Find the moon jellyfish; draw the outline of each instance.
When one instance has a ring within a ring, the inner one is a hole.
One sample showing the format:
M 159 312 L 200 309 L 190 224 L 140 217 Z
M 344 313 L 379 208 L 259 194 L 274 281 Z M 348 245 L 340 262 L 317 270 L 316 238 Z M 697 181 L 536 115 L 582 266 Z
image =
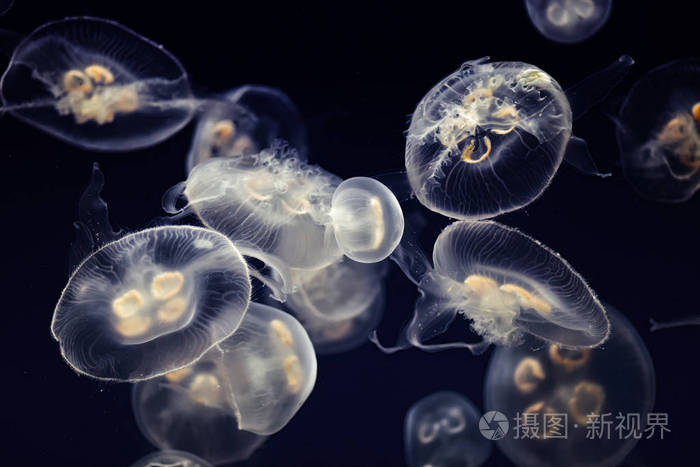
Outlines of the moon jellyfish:
M 497 442 L 498 446 L 513 463 L 521 467 L 538 466 L 604 467 L 618 465 L 642 436 L 648 414 L 652 409 L 655 397 L 655 378 L 653 364 L 644 343 L 630 322 L 619 311 L 607 306 L 612 327 L 610 339 L 599 349 L 568 350 L 553 344 L 533 350 L 525 346 L 514 348 L 498 348 L 492 356 L 487 369 L 484 392 L 486 410 L 497 410 L 512 418 L 528 419 L 531 426 L 537 426 L 524 435 L 509 434 Z
M 316 377 L 316 358 L 309 338 L 302 326 L 289 314 L 265 305 L 252 303 L 240 326 L 232 336 L 217 345 L 192 366 L 169 373 L 157 380 L 150 380 L 135 385 L 133 393 L 133 406 L 139 426 L 144 435 L 158 447 L 186 449 L 216 464 L 246 459 L 262 441 L 261 435 L 270 435 L 282 429 L 291 419 L 311 393 Z
M 607 339 L 610 327 L 604 308 L 582 277 L 560 256 L 538 241 L 512 228 L 490 221 L 473 222 L 459 221 L 450 225 L 438 236 L 433 249 L 433 267 L 414 245 L 401 245 L 397 255 L 393 256 L 411 280 L 418 285 L 421 295 L 416 304 L 414 314 L 404 333 L 398 346 L 386 349 L 379 345 L 375 333 L 372 338 L 384 352 L 398 351 L 412 345 L 427 351 L 436 351 L 454 348 L 467 348 L 476 353 L 482 353 L 490 343 L 505 346 L 520 344 L 525 334 L 532 335 L 548 343 L 559 344 L 568 348 L 591 348 L 599 345 Z M 428 344 L 427 341 L 447 331 L 458 314 L 469 320 L 472 329 L 484 339 L 479 343 L 460 342 Z
M 238 327 L 248 306 L 251 290 L 247 266 L 238 250 L 224 235 L 201 228 L 185 226 L 168 226 L 149 229 L 134 233 L 107 244 L 86 258 L 72 274 L 56 306 L 51 327 L 54 338 L 59 342 L 62 355 L 74 370 L 95 378 L 125 381 L 135 381 L 155 377 L 190 364 L 198 359 L 215 344 L 232 334 Z
M 306 161 L 308 149 L 305 125 L 297 108 L 288 96 L 278 89 L 260 85 L 246 85 L 234 89 L 226 94 L 221 100 L 213 102 L 209 109 L 200 118 L 187 159 L 187 173 L 196 165 L 213 157 L 233 157 L 254 154 L 271 147 L 277 141 L 282 140 L 294 148 L 299 158 Z
M 126 151 L 153 145 L 169 137 L 188 123 L 195 111 L 187 74 L 178 60 L 162 47 L 119 24 L 108 20 L 86 17 L 76 17 L 48 23 L 38 28 L 18 44 L 0 83 L 0 89 L 5 111 L 9 111 L 25 122 L 70 143 L 84 148 L 105 151 Z
M 296 291 L 288 295 L 285 305 L 297 318 L 307 331 L 318 355 L 337 353 L 351 350 L 367 342 L 367 337 L 372 329 L 376 328 L 381 318 L 385 303 L 385 291 L 383 280 L 387 270 L 386 263 L 363 264 L 347 259 L 343 259 L 333 264 L 317 270 L 291 270 L 291 279 Z
M 375 263 L 388 257 L 400 242 L 404 227 L 404 218 L 399 202 L 389 189 L 377 180 L 365 177 L 354 177 L 341 183 L 333 194 L 330 213 L 336 240 L 344 254 L 355 261 L 367 263 Z
M 592 36 L 607 22 L 612 6 L 612 0 L 525 0 L 528 16 L 538 31 L 547 38 L 553 41 L 563 43 L 576 43 L 587 39 Z
M 478 467 L 484 464 L 490 455 L 492 447 L 489 440 L 482 436 L 478 428 L 480 413 L 473 403 L 460 394 L 449 391 L 440 391 L 423 398 L 412 405 L 407 413 L 404 424 L 404 442 L 408 467 L 449 467 L 453 466 Z
M 700 64 L 696 59 L 668 63 L 649 72 L 633 86 L 621 107 L 618 119 L 618 140 L 624 174 L 637 193 L 646 198 L 666 202 L 678 202 L 688 200 L 700 186 L 700 90 L 697 84 L 700 79 Z
M 131 467 L 211 467 L 210 463 L 192 454 L 181 451 L 170 450 L 168 451 L 162 451 L 149 454 L 134 463 Z
M 413 114 L 407 136 L 405 161 L 409 182 L 418 200 L 429 209 L 450 217 L 469 220 L 484 219 L 521 208 L 540 196 L 550 182 L 566 154 L 567 162 L 587 172 L 596 173 L 584 141 L 572 136 L 572 121 L 604 98 L 633 62 L 629 56 L 623 56 L 607 68 L 588 77 L 565 93 L 557 81 L 544 71 L 533 65 L 520 62 L 489 62 L 488 57 L 464 63 L 461 68 L 434 86 L 419 103 Z

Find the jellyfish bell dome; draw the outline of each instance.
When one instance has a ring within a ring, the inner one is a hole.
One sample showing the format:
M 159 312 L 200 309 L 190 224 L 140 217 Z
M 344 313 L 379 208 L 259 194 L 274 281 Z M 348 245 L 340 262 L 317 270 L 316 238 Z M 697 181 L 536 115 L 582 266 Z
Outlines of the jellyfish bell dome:
M 421 467 L 425 466 L 444 467 L 456 465 L 478 467 L 484 464 L 489 458 L 492 448 L 491 443 L 478 431 L 480 413 L 474 404 L 463 395 L 450 391 L 439 391 L 423 398 L 413 404 L 407 412 L 404 423 L 404 441 L 407 463 L 410 467 Z
M 525 0 L 528 15 L 533 24 L 542 35 L 553 41 L 563 43 L 575 43 L 583 41 L 594 35 L 607 22 L 612 6 L 612 0 Z
M 617 120 L 617 135 L 624 175 L 637 193 L 645 198 L 665 202 L 680 202 L 691 198 L 700 186 L 700 92 L 697 83 L 700 78 L 700 60 L 690 59 L 667 63 L 650 71 L 634 84 L 622 105 Z
M 655 398 L 655 377 L 653 364 L 643 341 L 627 318 L 613 307 L 606 305 L 611 323 L 611 334 L 605 345 L 594 349 L 568 350 L 554 344 L 535 347 L 524 346 L 496 349 L 488 364 L 484 388 L 485 410 L 498 410 L 510 419 L 527 414 L 541 429 L 532 437 L 518 437 L 511 433 L 496 442 L 499 449 L 515 464 L 521 467 L 543 467 L 565 465 L 576 467 L 617 466 L 633 448 L 641 437 Z M 604 427 L 608 423 L 612 423 L 610 434 L 594 435 L 595 426 Z M 558 422 L 545 425 L 545 417 L 559 417 Z
M 404 227 L 403 213 L 396 197 L 387 187 L 377 180 L 366 177 L 354 177 L 342 182 L 335 191 L 332 198 L 330 215 L 332 219 L 335 238 L 344 254 L 355 261 L 369 263 L 379 262 L 389 256 L 400 242 Z
M 145 456 L 130 466 L 133 467 L 212 467 L 212 464 L 194 455 L 187 452 L 174 450 L 167 450 L 152 453 Z
M 103 246 L 85 259 L 72 274 L 55 308 L 51 327 L 53 336 L 60 344 L 62 355 L 74 370 L 95 378 L 122 381 L 136 381 L 155 377 L 190 364 L 198 359 L 213 346 L 233 333 L 243 318 L 250 299 L 251 287 L 247 266 L 238 250 L 224 235 L 198 227 L 180 226 L 164 226 L 132 233 Z
M 72 144 L 88 149 L 103 151 L 125 151 L 151 146 L 169 137 L 186 125 L 193 116 L 196 106 L 190 88 L 188 76 L 177 58 L 161 46 L 113 21 L 89 17 L 73 17 L 42 25 L 22 40 L 16 48 L 0 83 L 0 88 L 4 109 L 31 125 Z

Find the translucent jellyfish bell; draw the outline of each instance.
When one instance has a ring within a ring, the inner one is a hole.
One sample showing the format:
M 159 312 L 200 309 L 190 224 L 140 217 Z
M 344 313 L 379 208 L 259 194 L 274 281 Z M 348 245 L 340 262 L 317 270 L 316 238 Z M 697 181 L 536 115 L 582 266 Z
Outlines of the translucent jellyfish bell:
M 408 467 L 447 467 L 451 466 L 478 467 L 484 464 L 489 457 L 492 449 L 491 442 L 481 435 L 478 428 L 480 415 L 478 410 L 470 400 L 460 394 L 449 391 L 440 391 L 423 398 L 411 406 L 407 413 L 404 424 L 404 443 Z
M 623 56 L 613 64 L 589 77 L 565 93 L 555 79 L 534 65 L 518 62 L 489 62 L 488 57 L 464 63 L 461 68 L 434 86 L 419 103 L 413 114 L 407 136 L 405 161 L 409 182 L 419 202 L 431 210 L 453 218 L 473 220 L 491 217 L 521 208 L 540 196 L 550 182 L 566 154 L 568 162 L 585 171 L 596 173 L 584 141 L 572 137 L 572 121 L 605 97 L 633 62 L 629 56 Z
M 195 109 L 187 75 L 179 61 L 162 47 L 117 23 L 108 20 L 86 17 L 76 17 L 48 23 L 38 28 L 18 44 L 0 83 L 0 89 L 5 111 L 9 111 L 25 122 L 70 143 L 84 148 L 105 151 L 120 151 L 137 149 L 155 144 L 169 137 L 189 122 Z
M 344 258 L 333 264 L 317 270 L 290 270 L 295 292 L 287 296 L 286 306 L 297 318 L 307 331 L 318 355 L 337 353 L 351 350 L 365 343 L 371 330 L 376 328 L 381 318 L 385 303 L 385 293 L 383 280 L 387 267 L 386 263 L 363 264 Z
M 149 380 L 136 386 L 133 393 L 134 408 L 141 431 L 159 447 L 165 446 L 186 449 L 216 463 L 213 452 L 214 447 L 222 460 L 225 456 L 220 452 L 228 447 L 240 454 L 240 446 L 253 447 L 249 434 L 270 435 L 280 430 L 288 423 L 310 394 L 316 379 L 316 359 L 311 342 L 303 327 L 289 314 L 265 305 L 252 303 L 240 326 L 232 336 L 217 345 L 194 365 L 166 375 L 159 380 Z M 209 427 L 202 433 L 197 427 L 205 425 Z
M 391 254 L 400 242 L 404 227 L 403 213 L 396 197 L 387 187 L 375 179 L 364 177 L 354 177 L 341 183 L 333 194 L 330 214 L 336 239 L 340 248 L 346 256 L 358 262 L 373 263 L 383 260 Z
M 335 238 L 329 214 L 332 196 L 341 179 L 316 166 L 307 165 L 285 147 L 277 147 L 243 158 L 217 158 L 198 165 L 191 171 L 187 180 L 170 191 L 164 198 L 165 209 L 169 212 L 179 212 L 174 206 L 177 199 L 184 194 L 188 202 L 186 211 L 193 210 L 205 225 L 228 236 L 238 247 L 258 253 L 266 263 L 282 263 L 288 267 L 310 269 L 322 267 L 332 263 L 342 255 Z
M 262 85 L 246 85 L 234 89 L 226 94 L 221 100 L 212 102 L 200 118 L 187 159 L 187 173 L 196 165 L 213 157 L 235 157 L 257 153 L 272 146 L 277 140 L 283 140 L 295 149 L 298 158 L 306 161 L 308 149 L 305 126 L 299 111 L 289 97 L 280 90 Z
M 507 346 L 520 343 L 525 333 L 545 341 L 573 348 L 588 348 L 598 346 L 607 339 L 610 327 L 604 308 L 582 277 L 560 256 L 538 241 L 516 230 L 494 222 L 484 221 L 479 222 L 459 221 L 448 226 L 437 238 L 433 251 L 434 268 L 415 250 L 400 245 L 401 251 L 394 257 L 419 287 L 422 296 L 417 301 L 414 314 L 398 346 L 382 350 L 390 352 L 413 346 L 430 351 L 454 348 L 467 348 L 476 353 L 482 352 L 490 343 Z M 460 343 L 426 344 L 428 340 L 446 332 L 458 314 L 470 321 L 471 328 L 484 339 L 479 343 Z
M 107 244 L 86 258 L 72 274 L 56 306 L 51 327 L 54 338 L 59 342 L 63 357 L 76 371 L 96 378 L 129 381 L 148 379 L 190 364 L 199 358 L 214 345 L 234 332 L 245 314 L 250 299 L 251 287 L 247 266 L 238 250 L 224 235 L 203 228 L 184 226 L 169 226 L 149 229 L 134 233 Z
M 510 433 L 495 443 L 514 464 L 523 467 L 542 467 L 566 465 L 573 467 L 602 467 L 618 465 L 635 445 L 643 433 L 648 413 L 652 410 L 655 397 L 655 378 L 653 364 L 644 343 L 630 322 L 619 312 L 607 305 L 612 328 L 610 338 L 605 345 L 597 349 L 567 350 L 552 344 L 533 350 L 525 346 L 498 349 L 493 353 L 487 369 L 484 391 L 486 409 L 502 412 L 509 419 L 526 416 L 540 427 L 531 438 Z M 608 422 L 612 424 L 609 435 L 588 435 L 597 425 L 602 431 Z M 629 417 L 639 417 L 637 426 Z M 554 417 L 559 417 L 555 424 Z
M 210 463 L 192 454 L 183 451 L 170 450 L 166 451 L 161 451 L 149 454 L 145 456 L 130 466 L 132 467 L 211 467 Z
M 612 0 L 525 0 L 528 15 L 533 24 L 542 35 L 553 41 L 563 43 L 576 43 L 587 39 L 592 36 L 607 22 L 612 6 Z
M 646 198 L 666 202 L 678 202 L 688 200 L 700 186 L 700 90 L 697 84 L 700 79 L 700 63 L 696 59 L 668 63 L 649 72 L 633 86 L 620 109 L 617 134 L 624 174 L 637 193 Z

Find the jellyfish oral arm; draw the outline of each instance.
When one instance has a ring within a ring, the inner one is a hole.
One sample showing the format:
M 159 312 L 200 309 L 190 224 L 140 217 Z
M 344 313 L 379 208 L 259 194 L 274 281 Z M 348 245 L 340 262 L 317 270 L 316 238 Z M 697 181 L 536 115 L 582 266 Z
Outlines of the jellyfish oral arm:
M 564 160 L 571 166 L 583 174 L 597 176 L 603 178 L 611 176 L 611 172 L 600 172 L 597 167 L 586 142 L 582 139 L 571 135 L 567 145 Z
M 700 325 L 700 316 L 696 316 L 692 317 L 687 318 L 664 322 L 659 322 L 653 319 L 650 319 L 650 331 L 654 332 L 654 331 L 671 328 L 677 327 L 690 326 L 695 326 Z

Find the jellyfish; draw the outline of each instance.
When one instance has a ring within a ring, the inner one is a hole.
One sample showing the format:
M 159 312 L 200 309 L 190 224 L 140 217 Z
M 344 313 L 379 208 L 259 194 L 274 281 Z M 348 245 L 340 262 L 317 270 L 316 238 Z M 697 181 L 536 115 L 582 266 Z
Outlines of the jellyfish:
M 247 267 L 239 251 L 224 235 L 200 227 L 180 226 L 164 226 L 135 232 L 103 246 L 84 260 L 72 274 L 56 306 L 51 326 L 53 337 L 59 342 L 62 355 L 75 371 L 99 379 L 126 381 L 136 381 L 155 377 L 188 365 L 197 360 L 213 346 L 233 333 L 240 324 L 250 301 L 251 285 Z
M 133 464 L 132 467 L 211 467 L 210 463 L 192 454 L 182 451 L 169 450 L 151 453 L 145 456 Z
M 299 159 L 306 160 L 308 149 L 305 125 L 297 108 L 288 96 L 280 90 L 262 85 L 246 85 L 231 90 L 221 100 L 213 102 L 200 118 L 187 159 L 187 173 L 196 165 L 213 157 L 233 157 L 254 154 L 271 147 L 277 141 L 284 141 L 294 148 Z
M 612 0 L 525 0 L 528 16 L 537 30 L 547 38 L 553 41 L 563 43 L 574 43 L 583 41 L 594 35 L 607 21 L 612 7 Z
M 526 435 L 511 433 L 496 442 L 498 447 L 515 464 L 521 467 L 538 466 L 606 467 L 619 464 L 642 436 L 648 413 L 652 410 L 655 397 L 655 376 L 652 361 L 642 340 L 630 322 L 612 306 L 606 305 L 611 323 L 611 335 L 605 346 L 595 349 L 566 349 L 551 343 L 535 349 L 524 346 L 513 348 L 499 348 L 493 354 L 488 365 L 484 389 L 486 410 L 497 410 L 513 420 L 528 418 L 534 428 Z M 607 425 L 610 431 L 601 435 L 593 433 L 593 429 L 605 430 Z
M 402 236 L 404 227 L 404 217 L 397 198 L 387 187 L 377 180 L 366 177 L 354 177 L 341 183 L 335 191 L 332 198 L 330 214 L 333 224 L 334 234 L 340 248 L 346 256 L 358 262 L 375 263 L 388 257 L 398 245 Z
M 316 379 L 316 359 L 311 342 L 303 327 L 289 314 L 268 306 L 252 302 L 239 328 L 232 336 L 218 344 L 193 365 L 135 385 L 132 395 L 133 406 L 139 426 L 144 435 L 158 447 L 184 449 L 197 454 L 213 463 L 225 463 L 246 458 L 262 441 L 262 437 L 276 433 L 287 425 L 311 393 Z
M 650 319 L 651 328 L 649 329 L 653 332 L 659 330 L 677 327 L 692 326 L 696 326 L 700 325 L 700 316 L 690 316 L 692 317 L 682 318 L 676 320 L 660 322 L 653 319 Z
M 417 301 L 414 313 L 397 346 L 387 348 L 380 345 L 375 332 L 371 337 L 381 350 L 389 353 L 414 346 L 427 351 L 437 351 L 454 348 L 466 348 L 479 355 L 491 344 L 510 346 L 522 343 L 524 335 L 531 335 L 545 342 L 557 344 L 569 348 L 590 348 L 598 346 L 608 338 L 610 326 L 604 307 L 582 277 L 559 255 L 538 241 L 512 228 L 490 221 L 457 221 L 448 226 L 438 237 L 434 245 L 432 266 L 416 244 L 403 241 L 393 258 L 419 289 L 421 295 Z M 428 344 L 427 341 L 445 333 L 458 314 L 469 320 L 471 329 L 482 337 L 482 341 L 473 343 L 461 342 Z
M 382 316 L 385 303 L 385 288 L 382 281 L 387 269 L 386 262 L 369 264 L 356 262 L 345 257 L 334 264 L 315 270 L 305 270 L 295 269 L 290 271 L 294 292 L 288 295 L 285 306 L 301 323 L 309 335 L 317 354 L 322 355 L 349 351 L 365 343 L 371 330 L 376 328 Z
M 178 60 L 162 47 L 119 24 L 109 20 L 87 17 L 74 17 L 42 25 L 19 43 L 0 82 L 0 88 L 4 109 L 29 124 L 69 143 L 88 149 L 104 151 L 129 151 L 153 145 L 171 136 L 190 121 L 197 105 L 191 93 L 187 74 Z
M 406 141 L 405 163 L 409 182 L 418 200 L 429 209 L 449 217 L 466 220 L 484 219 L 518 209 L 538 198 L 548 185 L 564 158 L 575 167 L 585 172 L 599 175 L 583 140 L 572 136 L 572 121 L 582 115 L 593 105 L 603 100 L 612 87 L 622 78 L 633 61 L 629 56 L 623 56 L 611 65 L 564 92 L 558 82 L 544 71 L 533 65 L 519 62 L 489 62 L 488 57 L 464 63 L 461 68 L 434 86 L 419 103 L 413 114 Z
M 689 199 L 700 186 L 700 92 L 697 85 L 700 75 L 700 63 L 696 60 L 683 60 L 669 63 L 648 72 L 632 87 L 621 107 L 617 120 L 617 133 L 623 171 L 627 179 L 637 193 L 645 198 L 665 202 L 680 202 Z
M 275 285 L 263 277 L 262 280 L 280 291 L 277 296 L 289 290 L 290 275 L 284 272 L 288 268 L 313 270 L 325 267 L 339 261 L 344 252 L 361 261 L 380 261 L 390 254 L 396 244 L 403 226 L 403 216 L 398 202 L 391 192 L 379 182 L 352 179 L 342 186 L 341 179 L 317 166 L 309 165 L 298 159 L 291 148 L 281 145 L 241 158 L 216 158 L 195 166 L 186 181 L 175 186 L 164 197 L 164 209 L 179 216 L 193 211 L 205 225 L 228 236 L 245 255 L 256 258 L 280 273 L 284 283 Z M 177 199 L 184 196 L 189 204 L 180 210 L 176 208 Z M 336 188 L 341 190 L 335 198 Z
M 480 415 L 474 404 L 463 395 L 450 391 L 439 391 L 421 399 L 412 405 L 407 413 L 404 424 L 404 443 L 408 467 L 446 467 L 453 466 L 478 467 L 484 464 L 490 455 L 492 447 L 490 443 L 479 431 L 478 426 Z

